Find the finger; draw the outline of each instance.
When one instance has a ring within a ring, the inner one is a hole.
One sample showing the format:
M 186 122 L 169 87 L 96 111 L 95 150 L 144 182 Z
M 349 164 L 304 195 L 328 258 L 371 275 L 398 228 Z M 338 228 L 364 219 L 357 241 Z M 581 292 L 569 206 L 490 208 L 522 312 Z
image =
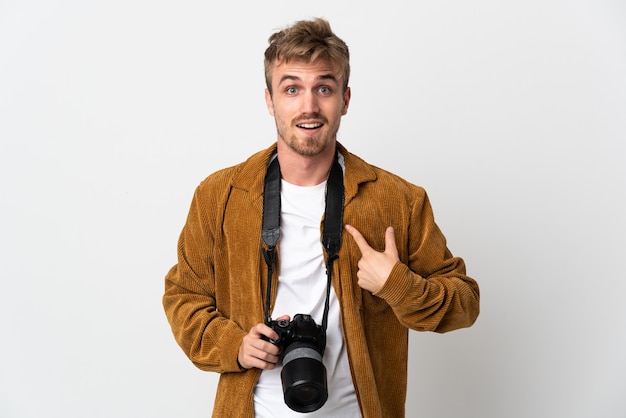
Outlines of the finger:
M 262 350 L 252 346 L 248 347 L 249 348 L 243 350 L 243 352 L 239 357 L 241 366 L 247 369 L 254 367 L 261 369 L 273 369 L 278 361 L 278 356 L 266 352 Z
M 279 336 L 272 328 L 264 324 L 258 324 L 257 329 L 261 335 L 273 340 L 278 340 Z M 290 321 L 290 316 L 288 315 L 283 315 L 279 317 L 274 321 L 279 321 L 283 320 Z
M 255 358 L 263 361 L 269 363 L 276 363 L 278 360 L 278 347 L 268 342 L 263 341 L 263 343 L 260 347 L 254 346 L 250 346 L 249 354 Z
M 362 253 L 370 249 L 372 249 L 371 248 L 368 243 L 359 231 L 354 227 L 350 225 L 346 224 L 345 228 L 350 234 L 352 236 L 361 252 Z
M 253 327 L 247 335 L 243 339 L 239 349 L 238 360 L 240 365 L 244 368 L 248 369 L 254 367 L 262 369 L 273 369 L 278 360 L 279 349 L 273 344 L 260 338 L 263 334 L 259 332 L 266 325 L 262 324 L 258 324 L 257 326 Z M 272 328 L 266 327 L 270 332 Z
M 395 256 L 399 253 L 398 252 L 395 239 L 395 232 L 393 228 L 394 227 L 389 226 L 386 230 L 385 237 L 385 253 L 387 253 L 391 254 Z
M 270 339 L 275 340 L 278 338 L 278 334 L 270 327 L 264 324 L 259 324 L 253 328 L 254 331 L 250 330 L 253 332 L 257 334 L 258 338 L 266 337 Z
M 274 345 L 267 342 L 264 338 L 275 340 L 278 338 L 278 334 L 270 327 L 262 323 L 259 323 L 250 329 L 248 336 L 244 337 L 244 341 L 248 340 L 250 345 L 256 348 L 261 349 L 266 343 L 272 346 Z

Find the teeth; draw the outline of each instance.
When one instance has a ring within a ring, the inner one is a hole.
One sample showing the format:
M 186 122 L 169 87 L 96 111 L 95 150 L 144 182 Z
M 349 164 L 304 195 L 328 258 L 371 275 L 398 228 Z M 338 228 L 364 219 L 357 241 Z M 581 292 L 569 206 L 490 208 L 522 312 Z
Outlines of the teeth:
M 298 126 L 302 128 L 311 129 L 317 128 L 323 125 L 320 123 L 309 123 L 307 124 L 299 124 Z

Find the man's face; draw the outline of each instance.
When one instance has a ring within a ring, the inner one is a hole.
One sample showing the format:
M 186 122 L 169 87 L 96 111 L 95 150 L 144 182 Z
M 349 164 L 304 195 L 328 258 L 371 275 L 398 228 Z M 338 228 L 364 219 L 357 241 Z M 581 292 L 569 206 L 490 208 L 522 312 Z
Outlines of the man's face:
M 329 145 L 334 144 L 340 124 L 341 117 L 347 113 L 350 96 L 350 90 L 343 91 L 343 81 L 336 67 L 324 61 L 319 60 L 313 63 L 307 63 L 303 61 L 291 61 L 287 63 L 280 61 L 275 63 L 272 70 L 272 94 L 266 89 L 265 96 L 268 109 L 276 122 L 279 146 L 286 145 L 289 149 L 302 156 L 314 156 L 323 152 Z

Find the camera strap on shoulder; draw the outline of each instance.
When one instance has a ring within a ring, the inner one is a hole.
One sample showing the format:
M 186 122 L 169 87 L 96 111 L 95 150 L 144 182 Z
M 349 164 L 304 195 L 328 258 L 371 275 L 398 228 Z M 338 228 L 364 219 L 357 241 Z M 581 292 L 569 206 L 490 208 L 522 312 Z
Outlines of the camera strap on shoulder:
M 322 324 L 324 331 L 327 327 L 330 296 L 332 282 L 332 271 L 333 263 L 338 257 L 338 252 L 341 246 L 341 240 L 343 225 L 344 190 L 343 181 L 343 172 L 336 155 L 327 180 L 326 190 L 325 209 L 321 241 L 326 254 L 327 291 Z M 278 158 L 274 158 L 268 167 L 265 179 L 262 227 L 261 236 L 267 248 L 263 248 L 263 255 L 268 267 L 268 274 L 265 310 L 265 320 L 268 324 L 271 320 L 270 310 L 271 298 L 271 289 L 272 279 L 276 264 L 276 247 L 280 237 L 280 214 L 281 210 L 280 189 L 281 174 Z

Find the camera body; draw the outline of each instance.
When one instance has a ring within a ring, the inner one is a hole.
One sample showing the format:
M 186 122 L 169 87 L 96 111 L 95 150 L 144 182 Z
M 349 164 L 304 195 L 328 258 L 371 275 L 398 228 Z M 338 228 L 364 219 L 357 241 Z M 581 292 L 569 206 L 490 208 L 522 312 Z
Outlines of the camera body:
M 326 334 L 324 328 L 316 323 L 310 315 L 302 314 L 296 314 L 292 321 L 284 320 L 270 320 L 266 324 L 278 334 L 278 338 L 274 340 L 264 337 L 264 339 L 279 347 L 280 351 L 279 357 L 283 364 L 281 376 L 285 403 L 293 410 L 299 412 L 310 412 L 320 409 L 325 403 L 328 396 L 327 388 L 326 369 L 322 361 L 326 345 Z
M 283 360 L 287 348 L 292 344 L 298 342 L 307 343 L 323 356 L 326 344 L 326 336 L 325 332 L 321 326 L 316 324 L 314 320 L 310 315 L 302 314 L 296 314 L 292 321 L 284 320 L 276 320 L 270 321 L 266 324 L 275 331 L 279 337 L 275 340 L 264 338 L 281 349 L 280 350 L 280 358 Z

